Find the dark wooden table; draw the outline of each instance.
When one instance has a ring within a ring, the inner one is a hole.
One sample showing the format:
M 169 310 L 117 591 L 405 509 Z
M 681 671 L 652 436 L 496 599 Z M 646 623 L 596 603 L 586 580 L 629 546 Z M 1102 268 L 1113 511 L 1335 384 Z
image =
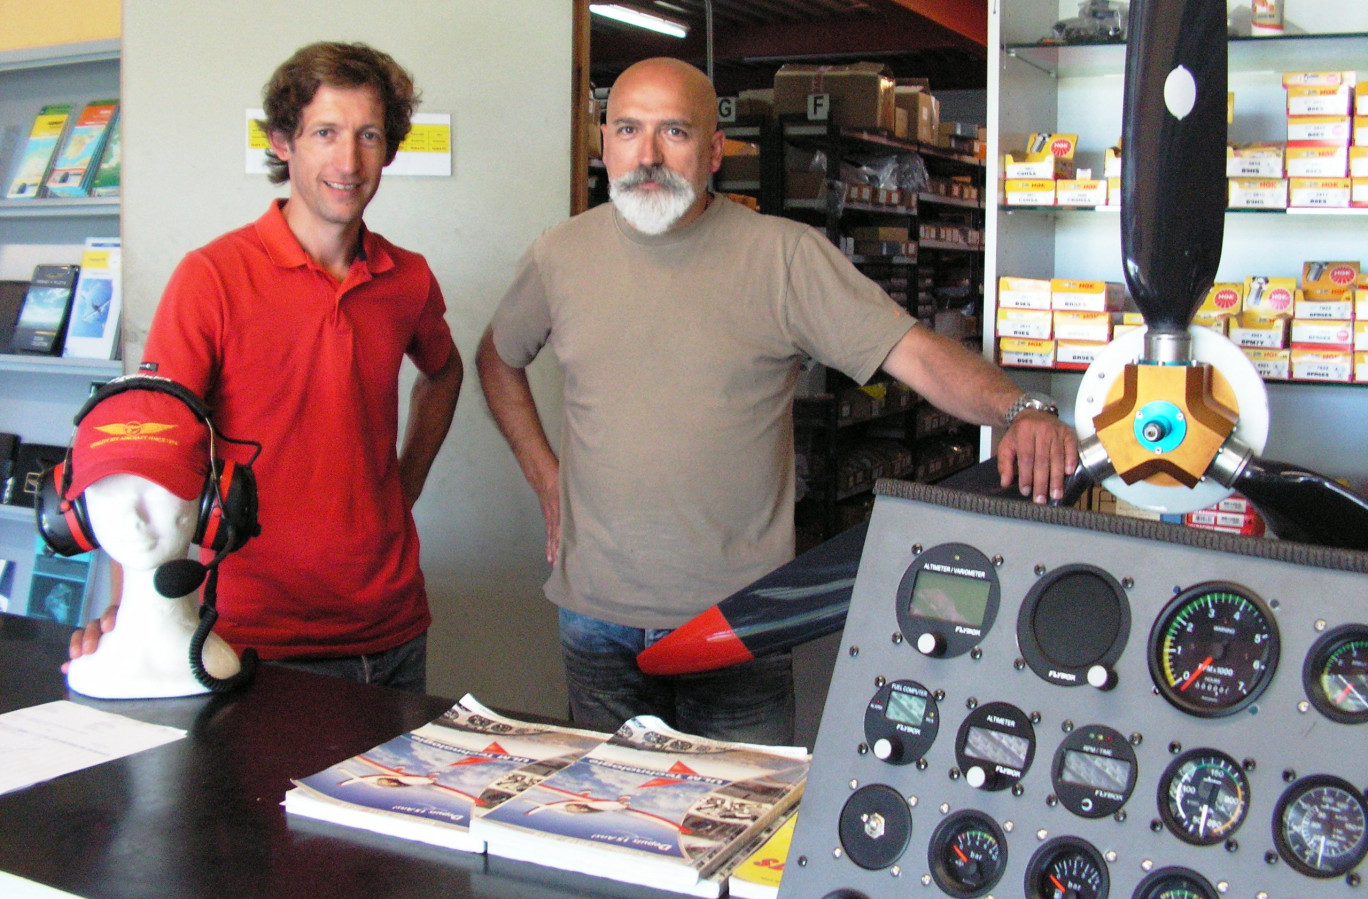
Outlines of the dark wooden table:
M 304 777 L 434 719 L 454 702 L 263 665 L 251 686 L 236 694 L 163 700 L 97 701 L 67 692 L 60 670 L 70 629 L 48 622 L 0 614 L 0 713 L 64 698 L 146 722 L 186 729 L 185 739 L 0 796 L 0 871 L 92 899 L 307 897 L 564 897 L 604 896 L 658 899 L 678 895 L 511 861 L 448 850 L 285 815 L 280 803 L 292 777 Z

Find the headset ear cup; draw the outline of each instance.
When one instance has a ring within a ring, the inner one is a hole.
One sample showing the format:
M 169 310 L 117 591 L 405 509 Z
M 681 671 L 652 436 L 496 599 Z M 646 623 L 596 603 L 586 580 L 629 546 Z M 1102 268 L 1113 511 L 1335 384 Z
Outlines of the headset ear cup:
M 236 550 L 260 531 L 257 519 L 257 496 L 254 474 L 249 466 L 239 465 L 231 461 L 217 460 L 219 475 L 216 491 L 213 478 L 208 478 L 201 502 L 200 523 L 194 540 L 203 548 L 215 552 Z
M 40 489 L 35 499 L 35 513 L 37 525 L 41 536 L 54 553 L 64 556 L 72 556 L 98 548 L 99 544 L 90 526 L 83 493 L 72 500 L 64 500 L 61 495 L 64 465 L 60 464 L 43 472 L 40 477 Z

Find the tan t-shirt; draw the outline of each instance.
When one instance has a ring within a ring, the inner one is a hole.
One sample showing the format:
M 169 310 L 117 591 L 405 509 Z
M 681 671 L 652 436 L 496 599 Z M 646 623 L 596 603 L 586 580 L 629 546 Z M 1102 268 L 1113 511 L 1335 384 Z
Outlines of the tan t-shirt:
M 822 234 L 801 223 L 756 213 L 720 197 L 694 222 L 656 237 L 642 235 L 620 222 L 610 203 L 548 229 L 525 254 L 493 320 L 494 345 L 507 365 L 524 367 L 549 343 L 564 370 L 563 427 L 560 451 L 561 550 L 544 592 L 553 603 L 574 611 L 633 627 L 674 628 L 792 558 L 794 487 L 792 400 L 799 363 L 805 354 L 864 383 L 915 321 L 876 285 L 857 271 Z

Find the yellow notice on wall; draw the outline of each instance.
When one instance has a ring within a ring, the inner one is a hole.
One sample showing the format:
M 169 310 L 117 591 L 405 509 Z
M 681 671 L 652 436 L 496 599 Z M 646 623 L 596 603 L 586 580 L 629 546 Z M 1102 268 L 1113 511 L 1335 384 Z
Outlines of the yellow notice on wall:
M 451 176 L 453 168 L 452 151 L 452 127 L 450 114 L 430 113 L 413 114 L 411 132 L 401 144 L 393 162 L 384 169 L 384 176 Z M 257 122 L 264 117 L 264 110 L 257 108 L 246 110 L 246 123 L 245 170 L 247 174 L 267 174 L 266 151 L 269 145 L 266 135 Z

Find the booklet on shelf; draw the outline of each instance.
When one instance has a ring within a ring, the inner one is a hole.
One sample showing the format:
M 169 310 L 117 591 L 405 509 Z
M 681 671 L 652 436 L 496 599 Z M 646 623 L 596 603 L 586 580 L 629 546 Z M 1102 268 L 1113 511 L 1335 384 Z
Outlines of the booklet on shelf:
M 120 195 L 121 183 L 121 117 L 117 115 L 111 127 L 99 165 L 91 182 L 90 197 L 116 197 Z
M 483 852 L 484 842 L 470 832 L 471 819 L 494 808 L 571 763 L 607 738 L 606 734 L 560 726 L 526 722 L 498 715 L 468 695 L 432 722 L 313 775 L 294 781 L 295 786 L 285 794 L 284 807 L 288 813 L 459 850 Z
M 54 355 L 60 352 L 79 269 L 78 265 L 41 264 L 35 267 L 11 340 L 10 351 L 16 353 Z
M 474 819 L 471 833 L 484 839 L 489 854 L 700 896 L 719 897 L 726 883 L 729 865 L 737 863 L 759 833 L 799 801 L 808 771 L 809 755 L 802 747 L 774 747 L 709 740 L 675 731 L 653 716 L 640 716 L 627 721 L 612 737 L 554 775 Z
M 90 183 L 102 154 L 107 136 L 118 109 L 118 100 L 97 100 L 86 105 L 69 131 L 46 179 L 47 195 L 55 197 L 82 197 L 88 195 Z
M 68 319 L 62 355 L 66 357 L 101 359 L 116 359 L 121 318 L 121 239 L 117 237 L 86 239 L 71 311 Z
M 72 110 L 72 104 L 53 104 L 42 107 L 35 119 L 15 173 L 6 193 L 6 199 L 30 199 L 43 195 L 44 185 L 62 136 L 65 132 Z

